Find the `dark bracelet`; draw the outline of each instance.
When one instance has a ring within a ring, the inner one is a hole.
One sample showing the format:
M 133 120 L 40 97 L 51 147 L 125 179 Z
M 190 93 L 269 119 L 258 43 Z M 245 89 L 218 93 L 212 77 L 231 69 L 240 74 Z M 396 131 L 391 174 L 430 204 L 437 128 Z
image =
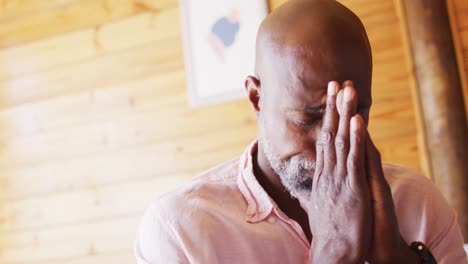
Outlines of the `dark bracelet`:
M 416 241 L 411 243 L 410 248 L 419 256 L 421 264 L 437 264 L 437 263 L 431 252 L 429 250 L 422 242 Z

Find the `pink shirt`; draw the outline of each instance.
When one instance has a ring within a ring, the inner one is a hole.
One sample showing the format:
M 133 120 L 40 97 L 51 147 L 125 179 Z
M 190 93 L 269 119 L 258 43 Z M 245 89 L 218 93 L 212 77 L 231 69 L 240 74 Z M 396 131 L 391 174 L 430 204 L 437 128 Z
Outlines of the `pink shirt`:
M 151 206 L 147 209 L 140 226 L 135 244 L 135 255 L 139 264 L 172 263 L 200 263 L 204 264 L 223 263 L 307 263 L 310 249 L 310 245 L 300 225 L 282 212 L 257 181 L 253 173 L 252 162 L 252 154 L 258 145 L 254 142 L 241 157 L 224 163 L 195 178 L 175 191 L 162 196 Z M 383 165 L 385 176 L 391 187 L 401 234 L 407 242 L 418 241 L 425 243 L 439 263 L 468 263 L 466 254 L 463 247 L 463 239 L 456 220 L 456 214 L 433 184 L 416 170 L 388 164 Z

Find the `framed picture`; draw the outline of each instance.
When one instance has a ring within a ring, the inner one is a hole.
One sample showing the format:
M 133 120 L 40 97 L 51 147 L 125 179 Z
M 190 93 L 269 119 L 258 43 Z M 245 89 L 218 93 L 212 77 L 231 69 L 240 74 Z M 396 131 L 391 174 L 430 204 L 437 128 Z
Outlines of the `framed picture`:
M 190 105 L 194 107 L 237 99 L 247 96 L 243 84 L 246 76 L 254 74 L 255 48 L 256 35 L 261 22 L 268 13 L 267 0 L 180 0 L 180 6 L 183 23 L 185 66 L 187 77 L 188 94 Z

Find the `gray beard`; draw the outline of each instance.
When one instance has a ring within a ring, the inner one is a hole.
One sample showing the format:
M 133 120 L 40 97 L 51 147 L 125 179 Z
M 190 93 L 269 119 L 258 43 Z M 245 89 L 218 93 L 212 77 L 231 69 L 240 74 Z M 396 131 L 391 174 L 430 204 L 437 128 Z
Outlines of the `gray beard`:
M 315 169 L 315 161 L 297 155 L 285 160 L 281 160 L 278 153 L 265 135 L 262 128 L 260 128 L 260 133 L 258 143 L 261 148 L 262 148 L 271 168 L 280 178 L 283 185 L 286 189 L 293 197 L 310 199 L 310 195 L 312 190 L 312 180 Z

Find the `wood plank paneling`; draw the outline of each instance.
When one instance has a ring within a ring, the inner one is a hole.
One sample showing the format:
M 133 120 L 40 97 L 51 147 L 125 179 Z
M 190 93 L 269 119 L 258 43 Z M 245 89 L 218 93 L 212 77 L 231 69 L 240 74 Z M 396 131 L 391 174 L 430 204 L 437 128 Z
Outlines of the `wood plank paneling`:
M 9 200 L 0 214 L 0 231 L 11 231 L 31 228 L 44 227 L 49 225 L 74 223 L 95 218 L 108 217 L 113 217 L 123 214 L 135 213 L 133 210 L 141 205 L 133 204 L 126 205 L 115 202 L 115 212 L 99 203 L 96 207 L 92 198 L 93 194 L 99 195 L 100 189 L 112 188 L 108 191 L 104 191 L 103 199 L 110 199 L 113 204 L 115 199 L 132 200 L 128 197 L 136 197 L 149 194 L 139 194 L 145 191 L 151 193 L 151 189 L 157 186 L 156 191 L 166 186 L 157 184 L 152 185 L 140 184 L 138 180 L 124 182 L 116 186 L 124 185 L 116 189 L 114 185 L 95 186 L 85 189 L 81 189 L 64 192 L 57 192 L 20 199 Z M 141 150 L 137 153 L 146 154 L 153 158 L 153 170 L 166 170 L 180 166 L 200 168 L 196 164 L 212 165 L 213 161 L 222 162 L 223 155 L 230 154 L 232 157 L 241 153 L 235 149 L 242 149 L 252 138 L 253 130 L 248 127 L 234 129 L 198 136 L 198 138 L 185 138 L 177 141 L 183 149 L 178 148 L 171 143 L 163 143 L 159 145 L 146 147 L 153 151 Z M 186 164 L 194 157 L 199 157 L 191 164 Z M 164 179 L 174 177 L 169 174 L 160 177 Z M 71 213 L 78 208 L 77 215 Z M 144 199 L 137 200 L 133 202 L 144 202 Z M 40 204 L 47 204 L 47 207 L 41 207 Z M 132 195 L 132 191 L 140 193 Z M 130 193 L 124 194 L 125 189 Z M 181 159 L 185 161 L 181 166 Z M 138 184 L 130 188 L 131 184 Z M 110 195 L 113 191 L 116 195 Z M 218 144 L 224 142 L 223 146 Z M 72 203 L 74 207 L 69 207 Z
M 0 27 L 0 47 L 4 48 L 26 43 L 46 37 L 87 27 L 98 27 L 105 22 L 122 18 L 145 12 L 156 12 L 176 3 L 175 1 L 165 0 L 154 1 L 146 0 L 99 0 L 61 1 L 59 0 L 53 1 L 21 1 L 17 4 L 6 5 L 2 9 L 2 16 L 0 20 L 2 27 Z M 24 9 L 31 11 L 29 12 L 20 12 Z M 7 3 L 16 1 L 3 1 Z
M 186 175 L 168 175 L 169 177 L 156 178 L 144 181 L 136 181 L 114 185 L 107 185 L 100 188 L 95 188 L 40 196 L 16 201 L 8 203 L 0 216 L 0 230 L 8 236 L 19 232 L 36 231 L 53 227 L 77 225 L 90 222 L 106 220 L 110 222 L 121 217 L 133 216 L 137 217 L 155 196 L 172 189 L 183 181 L 190 177 Z M 153 190 L 154 186 L 160 186 L 157 190 Z M 134 191 L 139 189 L 139 193 Z
M 26 45 L 0 50 L 0 87 L 4 87 L 0 93 L 1 108 L 9 107 L 23 103 L 28 103 L 52 96 L 56 96 L 59 89 L 42 82 L 56 80 L 61 81 L 65 78 L 72 80 L 76 79 L 77 72 L 89 74 L 85 81 L 94 81 L 102 79 L 94 69 L 110 71 L 101 64 L 114 65 L 114 72 L 121 70 L 124 63 L 132 63 L 121 58 L 121 63 L 105 61 L 99 65 L 93 64 L 110 57 L 115 58 L 115 52 L 120 56 L 131 56 L 135 65 L 129 64 L 127 70 L 131 72 L 133 65 L 137 71 L 145 64 L 140 60 L 155 58 L 165 58 L 172 54 L 181 55 L 180 32 L 180 26 L 177 8 L 167 8 L 156 16 L 151 13 L 145 13 L 123 20 L 102 25 L 99 30 L 87 29 L 46 39 Z M 61 87 L 60 91 L 66 93 L 77 87 Z M 182 63 L 182 57 L 171 58 L 171 61 Z M 61 65 L 73 65 L 81 69 L 75 69 L 68 67 L 62 68 Z M 144 49 L 150 48 L 153 50 L 141 50 L 137 47 Z M 68 71 L 67 75 L 63 75 L 62 71 Z M 98 82 L 95 87 L 101 87 Z M 88 73 L 86 69 L 95 74 Z M 60 81 L 57 85 L 61 85 Z
M 132 246 L 138 222 L 145 208 L 159 194 L 176 187 L 207 168 L 239 155 L 256 134 L 256 120 L 245 100 L 191 110 L 187 104 L 178 0 L 39 0 L 35 1 L 9 0 L 0 5 L 0 134 L 0 264 L 58 264 L 133 263 Z M 370 130 L 385 160 L 419 167 L 419 153 L 416 140 L 417 131 L 409 80 L 411 75 L 405 64 L 406 57 L 401 38 L 399 20 L 392 0 L 342 0 L 344 4 L 353 9 L 362 19 L 369 34 L 374 56 L 373 105 L 371 115 Z M 468 61 L 468 31 L 465 0 L 457 0 L 457 17 L 465 50 L 464 55 Z M 271 0 L 273 9 L 285 0 Z
M 45 262 L 62 261 L 62 263 L 70 263 L 68 260 L 81 257 L 87 255 L 103 255 L 114 254 L 118 252 L 128 251 L 134 240 L 135 236 L 134 230 L 121 228 L 123 226 L 137 226 L 140 220 L 140 216 L 125 216 L 112 221 L 97 221 L 61 227 L 46 228 L 36 232 L 19 232 L 9 235 L 2 236 L 0 239 L 0 247 L 8 250 L 2 255 L 2 259 L 6 262 Z M 116 263 L 125 263 L 123 262 L 113 262 Z
M 2 1 L 0 7 L 0 20 L 12 19 L 12 18 L 25 16 L 35 12 L 47 11 L 51 9 L 67 5 L 73 2 L 76 2 L 80 0 L 64 0 L 60 1 L 56 0 L 34 0 L 36 1 L 25 0 L 7 1 Z

